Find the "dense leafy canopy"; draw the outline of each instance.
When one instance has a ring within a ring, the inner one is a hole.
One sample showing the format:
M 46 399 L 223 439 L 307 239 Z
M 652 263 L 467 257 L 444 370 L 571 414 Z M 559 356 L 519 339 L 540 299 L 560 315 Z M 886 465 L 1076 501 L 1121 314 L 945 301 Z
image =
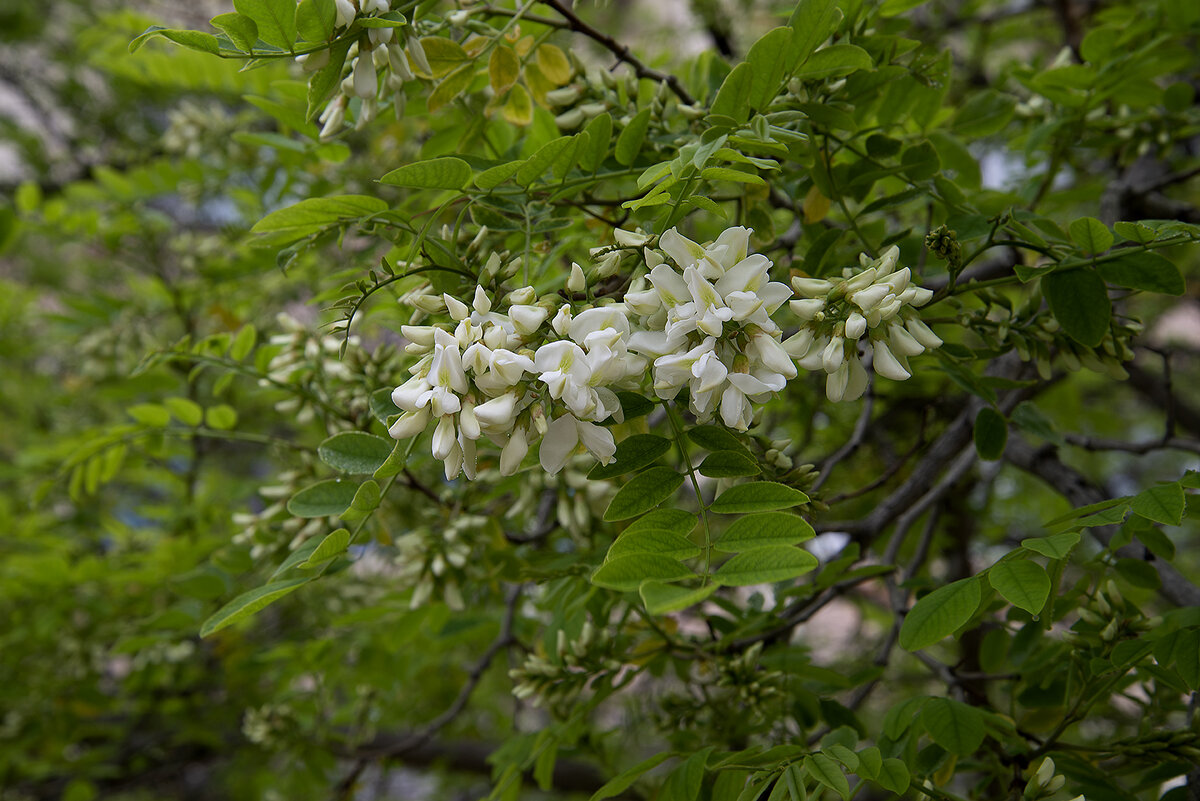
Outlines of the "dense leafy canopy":
M 1200 488 L 1199 323 L 1199 6 L 1189 0 L 1031 3 L 978 0 L 767 0 L 679 4 L 694 31 L 654 31 L 654 3 L 236 0 L 209 22 L 156 20 L 102 4 L 21 2 L 0 11 L 1 78 L 33 113 L 0 123 L 0 145 L 17 160 L 0 201 L 0 483 L 0 712 L 0 799 L 550 797 L 739 801 L 823 798 L 1185 800 L 1200 789 L 1200 567 L 1194 493 Z

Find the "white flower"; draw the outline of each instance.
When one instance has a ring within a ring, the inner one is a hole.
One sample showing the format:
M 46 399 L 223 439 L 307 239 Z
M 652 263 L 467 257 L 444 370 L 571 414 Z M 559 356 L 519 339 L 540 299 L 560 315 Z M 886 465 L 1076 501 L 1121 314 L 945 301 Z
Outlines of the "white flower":
M 593 423 L 582 421 L 570 414 L 564 414 L 551 422 L 539 448 L 539 458 L 544 470 L 553 476 L 560 472 L 578 445 L 582 443 L 589 452 L 603 464 L 607 464 L 613 461 L 616 447 L 615 441 L 610 430 Z

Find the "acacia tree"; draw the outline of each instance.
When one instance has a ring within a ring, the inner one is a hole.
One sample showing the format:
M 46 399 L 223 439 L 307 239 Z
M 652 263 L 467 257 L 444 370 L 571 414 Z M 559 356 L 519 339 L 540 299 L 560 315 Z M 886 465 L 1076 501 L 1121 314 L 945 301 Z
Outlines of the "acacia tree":
M 745 24 L 698 7 L 720 49 L 664 60 L 630 49 L 608 15 L 556 0 L 520 3 L 240 0 L 205 31 L 151 26 L 119 56 L 110 45 L 135 20 L 108 16 L 79 35 L 102 44 L 92 62 L 150 118 L 156 103 L 175 104 L 158 153 L 15 194 L 20 276 L 9 338 L 29 355 L 5 383 L 38 368 L 32 286 L 70 300 L 58 330 L 88 330 L 68 412 L 98 397 L 112 419 L 95 424 L 27 419 L 57 438 L 38 449 L 27 431 L 14 440 L 26 473 L 53 470 L 28 513 L 8 504 L 21 545 L 5 552 L 6 610 L 63 592 L 7 637 L 21 675 L 6 684 L 6 730 L 20 745 L 0 768 L 15 797 L 140 797 L 138 787 L 200 797 L 355 797 L 396 763 L 447 767 L 439 795 L 483 772 L 490 799 L 586 791 L 593 799 L 1014 798 L 1187 798 L 1197 790 L 1200 603 L 1187 494 L 1199 487 L 1200 415 L 1183 389 L 1196 379 L 1196 331 L 1171 332 L 1195 264 L 1196 10 L 1187 2 L 1060 4 L 1057 11 L 982 2 L 813 0 L 756 6 Z M 854 626 L 836 650 L 820 644 L 833 617 Z M 61 272 L 72 257 L 102 291 Z

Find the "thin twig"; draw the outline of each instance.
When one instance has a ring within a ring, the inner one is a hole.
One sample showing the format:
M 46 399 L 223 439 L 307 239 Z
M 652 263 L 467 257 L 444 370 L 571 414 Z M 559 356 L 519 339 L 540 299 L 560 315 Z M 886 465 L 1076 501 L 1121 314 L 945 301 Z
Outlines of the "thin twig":
M 696 102 L 676 76 L 650 68 L 633 55 L 629 47 L 620 43 L 611 36 L 600 31 L 584 21 L 571 9 L 558 0 L 540 0 L 564 17 L 571 29 L 592 39 L 603 46 L 615 55 L 619 61 L 626 63 L 632 67 L 638 77 L 665 83 L 683 104 L 692 105 Z

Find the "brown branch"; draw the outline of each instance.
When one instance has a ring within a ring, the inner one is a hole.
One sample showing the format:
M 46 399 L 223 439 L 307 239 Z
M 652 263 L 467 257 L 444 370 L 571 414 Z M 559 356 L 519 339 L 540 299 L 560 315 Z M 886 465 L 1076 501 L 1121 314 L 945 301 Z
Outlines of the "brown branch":
M 620 43 L 611 36 L 600 31 L 584 21 L 570 8 L 559 0 L 541 0 L 544 4 L 549 6 L 563 16 L 571 29 L 592 39 L 603 46 L 615 55 L 618 60 L 629 65 L 638 77 L 665 83 L 683 104 L 693 105 L 695 101 L 676 76 L 648 67 L 633 55 L 629 47 Z

